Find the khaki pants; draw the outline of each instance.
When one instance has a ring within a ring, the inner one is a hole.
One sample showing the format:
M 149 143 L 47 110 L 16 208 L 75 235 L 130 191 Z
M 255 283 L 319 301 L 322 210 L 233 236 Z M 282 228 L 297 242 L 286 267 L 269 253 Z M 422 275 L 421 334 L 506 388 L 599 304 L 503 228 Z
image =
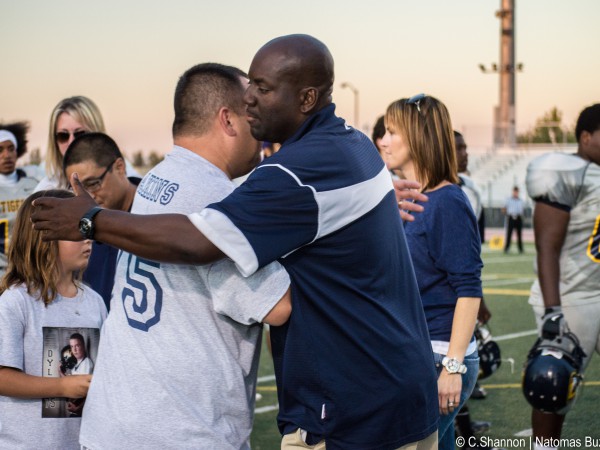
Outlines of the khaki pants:
M 299 429 L 294 432 L 283 436 L 281 446 L 281 450 L 311 449 L 314 450 L 326 450 L 325 442 L 324 440 L 315 445 L 309 445 L 305 443 L 301 435 L 302 431 Z M 438 435 L 436 430 L 433 434 L 422 440 L 402 446 L 398 450 L 438 450 Z

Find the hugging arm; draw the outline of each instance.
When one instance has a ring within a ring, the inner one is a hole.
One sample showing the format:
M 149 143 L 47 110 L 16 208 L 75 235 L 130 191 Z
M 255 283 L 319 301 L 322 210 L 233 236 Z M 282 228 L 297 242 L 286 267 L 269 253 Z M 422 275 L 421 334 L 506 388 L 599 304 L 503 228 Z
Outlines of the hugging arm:
M 104 209 L 94 217 L 94 239 L 121 249 L 144 258 L 162 262 L 188 264 L 206 264 L 220 259 L 225 256 L 218 248 L 199 231 L 185 215 L 177 214 L 153 215 L 135 215 L 121 211 Z M 82 240 L 83 236 L 79 231 L 79 221 L 96 203 L 83 187 L 75 173 L 71 181 L 76 197 L 70 198 L 60 198 L 41 197 L 34 201 L 34 211 L 31 218 L 35 229 L 43 231 L 43 240 Z

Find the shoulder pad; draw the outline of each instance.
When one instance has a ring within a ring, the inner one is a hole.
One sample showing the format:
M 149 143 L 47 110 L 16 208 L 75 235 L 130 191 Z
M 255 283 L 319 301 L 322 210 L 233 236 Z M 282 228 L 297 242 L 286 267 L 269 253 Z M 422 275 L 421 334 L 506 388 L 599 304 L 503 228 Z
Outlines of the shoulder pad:
M 580 191 L 586 167 L 589 163 L 578 156 L 561 153 L 549 153 L 536 158 L 530 163 L 527 169 L 526 184 L 528 193 L 531 198 L 535 200 L 544 200 L 570 207 L 575 205 Z

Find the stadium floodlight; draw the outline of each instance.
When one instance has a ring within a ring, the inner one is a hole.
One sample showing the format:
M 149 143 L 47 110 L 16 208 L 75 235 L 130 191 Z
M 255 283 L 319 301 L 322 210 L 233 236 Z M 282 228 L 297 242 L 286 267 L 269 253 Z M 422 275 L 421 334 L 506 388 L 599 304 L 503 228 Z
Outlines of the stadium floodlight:
M 359 93 L 358 89 L 348 82 L 342 82 L 341 85 L 340 85 L 342 89 L 347 88 L 351 90 L 353 94 L 354 98 L 354 126 L 357 130 L 358 129 L 360 128 L 359 123 Z

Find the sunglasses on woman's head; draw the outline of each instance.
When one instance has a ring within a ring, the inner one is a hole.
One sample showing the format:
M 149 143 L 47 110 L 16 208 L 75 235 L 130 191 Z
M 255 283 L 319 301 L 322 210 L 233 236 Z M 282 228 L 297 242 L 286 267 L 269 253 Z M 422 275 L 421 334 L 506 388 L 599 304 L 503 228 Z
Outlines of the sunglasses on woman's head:
M 416 107 L 418 112 L 421 113 L 420 105 L 420 101 L 424 99 L 427 95 L 422 93 L 413 96 L 408 99 L 406 103 L 409 104 L 414 104 Z
M 72 135 L 74 139 L 75 139 L 80 136 L 87 133 L 87 131 L 85 130 L 80 130 L 72 133 L 71 133 L 67 131 L 60 131 L 55 133 L 55 137 L 57 142 L 62 144 L 68 142 L 71 135 Z

